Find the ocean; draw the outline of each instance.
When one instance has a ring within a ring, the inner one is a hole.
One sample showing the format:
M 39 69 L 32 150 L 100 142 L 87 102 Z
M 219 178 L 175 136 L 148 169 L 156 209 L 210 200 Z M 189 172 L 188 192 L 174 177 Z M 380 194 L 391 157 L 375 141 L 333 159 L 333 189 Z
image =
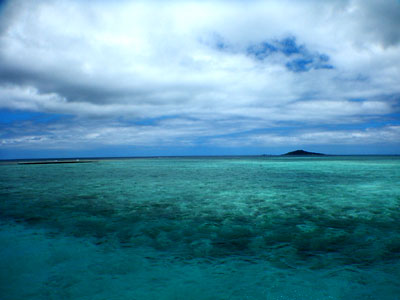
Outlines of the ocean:
M 0 163 L 0 300 L 68 299 L 93 300 L 127 299 L 177 299 L 265 299 L 269 300 L 348 299 L 366 299 L 393 300 L 400 299 L 400 156 L 391 156 L 265 157 L 192 157 L 119 159 L 99 160 L 91 163 L 30 165 Z

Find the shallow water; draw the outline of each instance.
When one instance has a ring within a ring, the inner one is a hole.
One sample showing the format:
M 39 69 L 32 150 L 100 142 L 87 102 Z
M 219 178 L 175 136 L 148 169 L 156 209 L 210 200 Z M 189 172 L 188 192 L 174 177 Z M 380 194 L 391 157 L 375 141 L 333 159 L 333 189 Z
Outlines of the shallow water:
M 0 165 L 0 299 L 295 299 L 400 299 L 400 161 L 400 157 L 365 157 L 309 157 L 179 158 L 106 160 L 85 164 L 39 165 Z

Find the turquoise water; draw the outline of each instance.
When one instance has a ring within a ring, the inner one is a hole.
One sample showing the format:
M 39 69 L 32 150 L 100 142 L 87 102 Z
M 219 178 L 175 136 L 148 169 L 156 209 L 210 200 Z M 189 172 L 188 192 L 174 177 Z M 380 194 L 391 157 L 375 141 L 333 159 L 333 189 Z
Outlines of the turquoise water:
M 0 164 L 0 299 L 284 299 L 400 299 L 400 157 L 366 157 L 303 157 L 183 158 L 106 160 L 83 164 L 28 165 Z

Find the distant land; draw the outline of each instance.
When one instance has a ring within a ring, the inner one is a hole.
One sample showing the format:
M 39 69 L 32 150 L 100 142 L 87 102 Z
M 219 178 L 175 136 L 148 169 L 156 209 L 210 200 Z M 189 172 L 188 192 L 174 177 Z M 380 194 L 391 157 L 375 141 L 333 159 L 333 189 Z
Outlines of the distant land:
M 290 152 L 283 154 L 283 156 L 324 156 L 325 154 L 320 153 L 310 152 L 302 150 L 298 150 Z
M 82 160 L 78 159 L 72 160 L 64 159 L 66 160 L 48 160 L 30 161 L 18 162 L 18 164 L 23 165 L 43 164 L 58 164 L 75 163 L 87 163 L 96 162 L 93 160 Z

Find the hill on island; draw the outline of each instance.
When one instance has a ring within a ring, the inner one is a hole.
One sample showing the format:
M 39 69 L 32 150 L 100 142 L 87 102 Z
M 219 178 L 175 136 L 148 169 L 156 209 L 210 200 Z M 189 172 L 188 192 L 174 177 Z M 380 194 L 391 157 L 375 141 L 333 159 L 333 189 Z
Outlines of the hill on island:
M 310 152 L 302 150 L 298 150 L 290 152 L 283 154 L 283 156 L 324 156 L 325 154 L 320 153 Z

